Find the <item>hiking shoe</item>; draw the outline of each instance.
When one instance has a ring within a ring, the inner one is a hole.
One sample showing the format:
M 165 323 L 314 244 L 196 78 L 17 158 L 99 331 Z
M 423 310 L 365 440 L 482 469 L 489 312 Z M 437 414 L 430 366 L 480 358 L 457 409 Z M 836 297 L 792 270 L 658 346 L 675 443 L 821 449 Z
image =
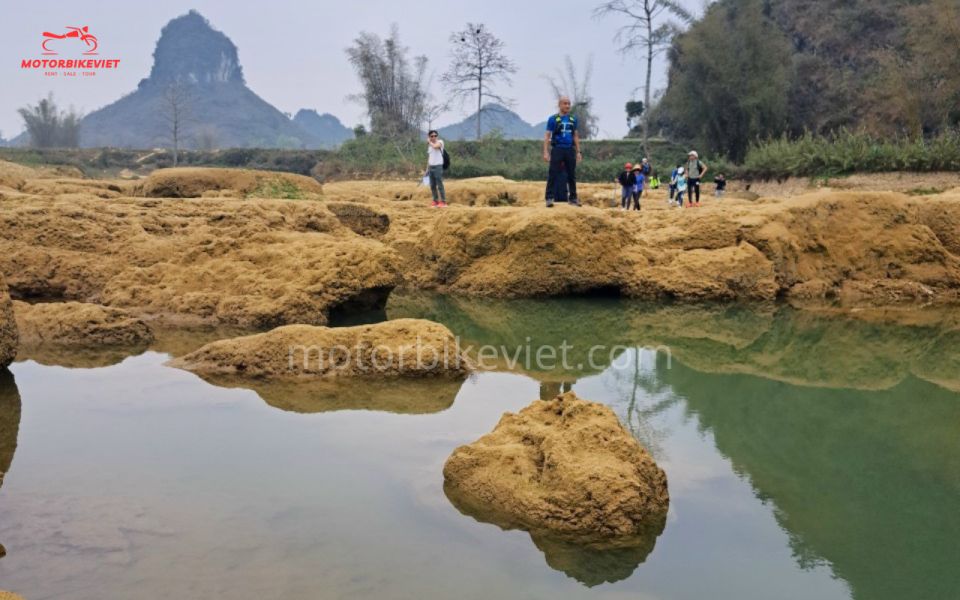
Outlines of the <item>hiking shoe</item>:
M 441 200 L 438 205 L 440 208 L 448 207 L 448 205 L 445 201 Z
M 574 206 L 578 206 L 578 207 L 582 206 L 578 199 L 572 199 L 570 201 L 569 199 L 569 204 Z
M 547 200 L 546 202 L 546 206 L 547 208 L 551 208 L 554 206 L 554 202 L 551 200 Z
M 438 201 L 435 201 L 435 199 L 432 203 L 432 208 L 437 208 L 439 205 Z

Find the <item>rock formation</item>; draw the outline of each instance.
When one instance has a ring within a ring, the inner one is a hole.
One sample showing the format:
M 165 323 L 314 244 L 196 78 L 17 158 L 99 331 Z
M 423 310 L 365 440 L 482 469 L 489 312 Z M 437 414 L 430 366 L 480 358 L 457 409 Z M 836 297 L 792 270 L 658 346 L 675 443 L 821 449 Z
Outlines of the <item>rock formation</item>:
M 77 347 L 134 346 L 149 344 L 153 339 L 152 331 L 145 322 L 124 310 L 97 305 L 74 302 L 30 304 L 16 300 L 13 304 L 22 347 L 48 345 Z
M 446 493 L 465 512 L 507 527 L 558 534 L 587 543 L 599 543 L 648 534 L 662 529 L 669 502 L 666 476 L 650 456 L 625 429 L 608 406 L 584 401 L 569 392 L 548 401 L 536 401 L 516 414 L 506 413 L 493 431 L 473 443 L 457 448 L 448 459 L 443 470 Z
M 16 356 L 18 345 L 18 331 L 13 308 L 5 280 L 0 274 L 0 369 L 3 369 L 11 363 Z
M 322 187 L 314 178 L 288 173 L 239 169 L 197 168 L 182 168 L 160 169 L 150 174 L 137 189 L 138 195 L 149 197 L 172 198 L 193 198 L 206 196 L 302 199 L 307 198 L 318 198 L 322 193 Z
M 331 380 L 355 377 L 378 379 L 447 377 L 462 378 L 469 372 L 470 366 L 462 354 L 452 333 L 441 325 L 424 320 L 402 319 L 373 325 L 334 328 L 294 325 L 281 327 L 265 333 L 213 342 L 187 355 L 170 361 L 171 366 L 191 371 L 203 376 L 240 376 L 262 380 Z

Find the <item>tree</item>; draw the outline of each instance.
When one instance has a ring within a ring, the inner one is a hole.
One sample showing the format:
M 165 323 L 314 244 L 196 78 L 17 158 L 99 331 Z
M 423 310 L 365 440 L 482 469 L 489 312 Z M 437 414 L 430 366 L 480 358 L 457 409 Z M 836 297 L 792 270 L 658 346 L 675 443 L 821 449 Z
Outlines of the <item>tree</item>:
M 371 134 L 392 139 L 416 137 L 424 119 L 427 96 L 424 83 L 427 61 L 425 56 L 414 57 L 412 64 L 408 56 L 409 50 L 400 43 L 398 27 L 394 25 L 388 38 L 384 40 L 372 33 L 362 32 L 346 52 L 360 79 L 364 91 L 351 97 L 366 104 L 368 114 L 371 120 Z
M 582 75 L 578 75 L 571 58 L 568 54 L 565 58 L 565 70 L 557 70 L 557 77 L 546 77 L 553 93 L 558 98 L 565 95 L 571 99 L 571 113 L 577 116 L 579 123 L 578 128 L 581 138 L 589 139 L 595 136 L 597 131 L 597 117 L 593 112 L 593 99 L 589 91 L 593 68 L 592 56 L 588 57 Z
M 644 90 L 644 106 L 648 108 L 647 114 L 641 118 L 643 151 L 645 156 L 649 156 L 649 108 L 651 104 L 651 79 L 654 58 L 668 48 L 674 36 L 681 31 L 681 26 L 693 22 L 693 16 L 677 2 L 670 0 L 608 0 L 593 10 L 595 17 L 614 16 L 627 22 L 618 29 L 615 39 L 620 45 L 620 52 L 627 55 L 639 51 L 645 59 L 646 67 Z
M 22 118 L 31 141 L 31 146 L 38 148 L 65 147 L 79 147 L 79 130 L 82 117 L 71 108 L 69 111 L 61 111 L 56 104 L 52 93 L 46 98 L 42 99 L 34 106 L 29 105 L 17 110 Z
M 786 36 L 764 13 L 765 0 L 738 0 L 714 4 L 707 11 L 697 28 L 678 37 L 671 53 L 670 85 L 659 107 L 676 137 L 694 142 L 712 152 L 723 154 L 736 162 L 743 159 L 750 144 L 758 139 L 781 135 L 789 125 L 789 92 L 791 88 L 791 46 Z
M 162 104 L 161 115 L 166 125 L 166 133 L 172 146 L 173 158 L 173 166 L 177 167 L 180 147 L 183 139 L 186 126 L 190 117 L 193 100 L 192 94 L 188 84 L 176 79 L 167 85 L 162 94 Z
M 440 79 L 448 87 L 452 99 L 459 99 L 462 103 L 476 96 L 477 114 L 477 124 L 476 137 L 478 141 L 482 136 L 481 120 L 485 101 L 506 105 L 511 103 L 496 93 L 493 88 L 498 83 L 511 83 L 511 77 L 517 70 L 515 65 L 504 53 L 504 44 L 481 24 L 468 23 L 464 30 L 451 34 L 450 41 L 453 45 L 452 62 L 447 72 Z
M 638 132 L 640 127 L 640 117 L 645 113 L 645 104 L 641 101 L 637 101 L 631 100 L 626 102 L 625 109 L 627 119 L 628 133 L 628 137 L 635 137 L 637 133 L 642 135 L 642 131 Z

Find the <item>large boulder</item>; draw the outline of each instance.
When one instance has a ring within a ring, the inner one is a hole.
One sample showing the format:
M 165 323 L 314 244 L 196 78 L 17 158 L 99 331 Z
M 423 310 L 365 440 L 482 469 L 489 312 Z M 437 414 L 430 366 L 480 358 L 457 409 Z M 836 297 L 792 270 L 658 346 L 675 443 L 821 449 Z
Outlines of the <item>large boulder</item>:
M 94 304 L 74 302 L 30 304 L 16 300 L 13 304 L 21 344 L 26 346 L 50 345 L 75 347 L 132 346 L 148 344 L 154 339 L 151 329 L 143 320 L 132 315 L 128 311 Z
M 0 274 L 0 368 L 5 368 L 11 363 L 17 354 L 18 342 L 18 332 L 12 304 L 4 278 Z
M 507 528 L 523 528 L 537 535 L 551 532 L 582 543 L 619 545 L 619 540 L 656 536 L 662 530 L 669 502 L 666 476 L 650 455 L 621 424 L 613 411 L 605 405 L 584 401 L 569 392 L 547 401 L 536 401 L 518 413 L 505 413 L 492 432 L 473 443 L 457 448 L 447 460 L 443 470 L 447 495 L 460 510 Z
M 304 381 L 331 380 L 347 377 L 366 377 L 376 379 L 398 378 L 464 377 L 470 369 L 468 361 L 461 353 L 456 339 L 446 327 L 429 321 L 412 319 L 403 319 L 371 325 L 333 328 L 304 325 L 284 326 L 265 333 L 213 342 L 184 356 L 170 361 L 171 366 L 191 371 L 203 376 L 238 376 L 259 380 L 299 380 Z

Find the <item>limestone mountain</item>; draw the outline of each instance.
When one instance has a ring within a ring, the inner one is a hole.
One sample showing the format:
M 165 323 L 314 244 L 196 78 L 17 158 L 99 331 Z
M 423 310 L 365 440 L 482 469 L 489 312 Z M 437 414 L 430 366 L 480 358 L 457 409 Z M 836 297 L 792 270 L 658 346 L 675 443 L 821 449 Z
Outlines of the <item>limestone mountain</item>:
M 329 113 L 319 114 L 315 109 L 300 109 L 293 118 L 293 123 L 298 126 L 304 132 L 309 135 L 308 146 L 312 147 L 327 148 L 335 147 L 354 137 L 353 130 L 343 125 L 337 117 Z
M 148 77 L 140 82 L 136 90 L 113 103 L 87 115 L 81 123 L 81 145 L 87 147 L 103 146 L 147 148 L 171 144 L 169 117 L 171 110 L 170 89 L 177 89 L 182 107 L 180 146 L 184 148 L 246 147 L 317 148 L 329 145 L 322 136 L 306 130 L 256 94 L 246 85 L 236 46 L 225 34 L 214 29 L 200 13 L 192 10 L 186 14 L 171 20 L 162 30 L 154 52 L 154 63 Z
M 538 139 L 542 137 L 545 122 L 538 125 L 532 125 L 525 121 L 515 112 L 498 104 L 487 104 L 482 107 L 481 128 L 482 135 L 487 135 L 496 131 L 506 139 Z M 440 128 L 439 132 L 442 138 L 450 140 L 471 140 L 476 138 L 477 113 L 474 113 L 462 121 Z

